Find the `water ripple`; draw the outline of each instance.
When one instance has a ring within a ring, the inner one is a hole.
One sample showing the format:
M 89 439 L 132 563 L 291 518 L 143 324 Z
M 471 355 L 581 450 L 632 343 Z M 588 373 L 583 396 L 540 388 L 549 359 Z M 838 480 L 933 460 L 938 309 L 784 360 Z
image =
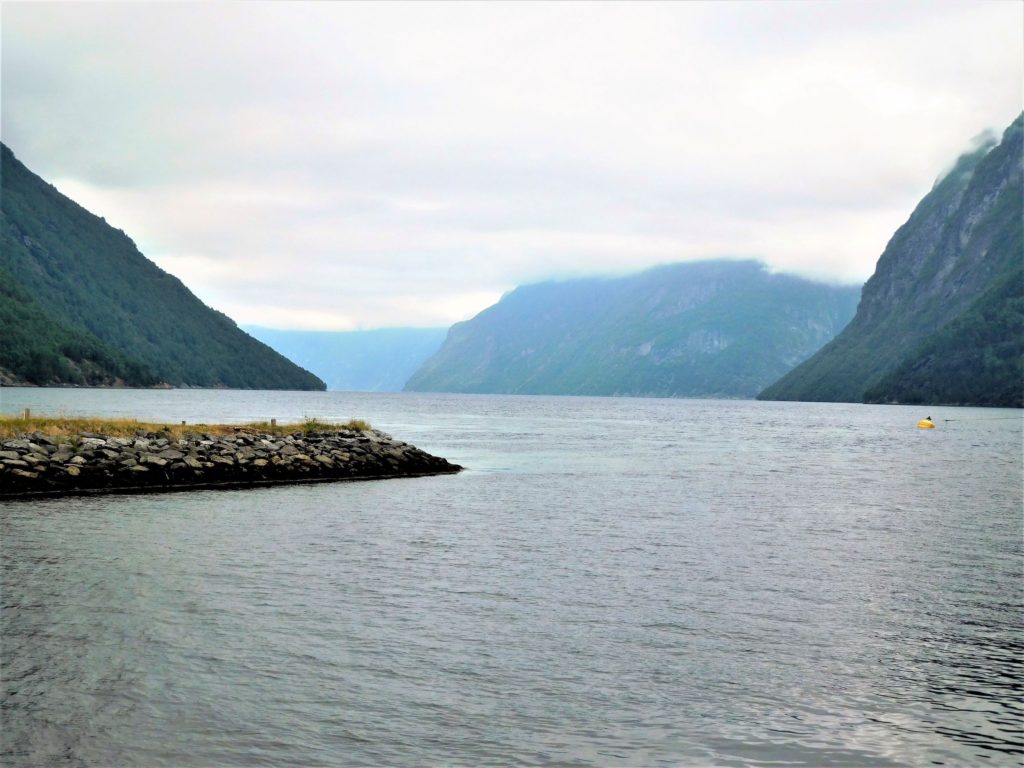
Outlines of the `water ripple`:
M 42 393 L 41 397 L 81 398 L 83 411 L 115 414 L 150 401 L 164 419 L 360 416 L 474 470 L 454 477 L 155 496 L 36 501 L 2 506 L 0 759 L 14 766 L 454 765 L 1018 765 L 1023 753 L 1024 676 L 1020 424 L 1012 420 L 970 423 L 963 408 L 956 426 L 920 435 L 914 409 L 859 406 L 569 398 L 343 395 L 336 393 Z M 912 478 L 941 479 L 941 493 Z

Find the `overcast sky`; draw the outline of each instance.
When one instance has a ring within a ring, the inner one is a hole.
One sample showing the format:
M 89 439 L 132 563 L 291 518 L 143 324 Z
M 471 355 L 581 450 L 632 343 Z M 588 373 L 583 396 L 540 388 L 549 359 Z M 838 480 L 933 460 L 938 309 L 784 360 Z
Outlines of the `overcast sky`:
M 240 322 L 284 328 L 335 329 L 443 325 L 470 317 L 519 284 L 555 277 L 627 273 L 653 264 L 716 257 L 754 257 L 779 270 L 835 281 L 863 282 L 890 237 L 941 172 L 985 129 L 1002 132 L 1024 104 L 1024 4 L 1017 2 L 857 2 L 660 3 L 424 3 L 2 4 L 2 138 L 27 166 L 134 239 L 144 254 L 185 282 L 200 298 Z

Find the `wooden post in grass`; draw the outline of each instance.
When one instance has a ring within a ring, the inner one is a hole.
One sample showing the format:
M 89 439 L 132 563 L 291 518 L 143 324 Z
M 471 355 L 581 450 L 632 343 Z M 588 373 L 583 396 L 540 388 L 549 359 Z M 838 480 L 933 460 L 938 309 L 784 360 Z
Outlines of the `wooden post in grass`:
M 24 418 L 27 422 L 31 417 L 31 411 L 29 408 L 25 408 L 24 411 Z

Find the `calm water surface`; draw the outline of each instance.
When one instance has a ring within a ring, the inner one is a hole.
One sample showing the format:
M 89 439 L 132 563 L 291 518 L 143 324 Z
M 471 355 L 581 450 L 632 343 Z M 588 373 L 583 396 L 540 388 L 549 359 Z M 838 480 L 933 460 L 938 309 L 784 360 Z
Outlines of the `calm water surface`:
M 357 417 L 470 468 L 458 476 L 261 489 L 2 503 L 2 761 L 15 766 L 412 765 L 1018 765 L 1024 752 L 1021 411 L 931 408 L 938 430 L 916 430 L 922 409 L 852 405 L 582 398 L 306 393 L 2 389 L 0 410 L 139 416 L 168 422 Z

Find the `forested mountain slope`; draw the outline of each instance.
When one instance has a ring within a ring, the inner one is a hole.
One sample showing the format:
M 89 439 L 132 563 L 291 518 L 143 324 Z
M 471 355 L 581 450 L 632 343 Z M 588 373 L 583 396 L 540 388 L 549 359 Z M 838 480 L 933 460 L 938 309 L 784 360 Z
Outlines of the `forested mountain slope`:
M 147 386 L 158 383 L 151 373 L 108 347 L 87 332 L 67 327 L 54 320 L 4 271 L 0 269 L 0 327 L 2 334 L 0 341 L 0 384 L 27 383 L 41 385 L 57 383 L 92 386 L 108 386 L 128 383 L 140 386 Z
M 54 341 L 66 331 L 75 331 L 79 340 L 96 348 L 82 354 L 98 363 L 104 353 L 125 361 L 104 373 L 82 374 L 90 382 L 121 378 L 125 384 L 145 386 L 156 382 L 201 387 L 323 389 L 323 382 L 240 330 L 231 319 L 201 303 L 180 281 L 145 258 L 126 235 L 72 201 L 26 168 L 5 145 L 0 158 L 0 261 L 7 312 L 15 311 L 15 300 L 29 313 L 19 322 L 50 330 L 27 334 L 18 330 L 20 351 L 5 356 L 5 364 L 22 366 L 21 360 L 45 361 L 36 370 L 51 369 L 38 383 L 77 383 L 80 366 L 67 352 L 69 341 Z M 34 379 L 32 369 L 10 370 L 15 378 Z M 25 309 L 25 297 L 31 300 L 32 310 Z
M 1024 407 L 1024 271 L 1016 270 L 1000 281 L 949 324 L 930 336 L 908 357 L 865 394 L 865 402 L 919 404 L 933 403 L 1012 407 Z
M 769 273 L 763 265 L 750 261 L 712 261 L 668 265 L 619 279 L 586 279 L 521 286 L 469 321 L 453 326 L 442 348 L 409 380 L 406 390 L 503 393 L 712 397 L 752 397 L 765 385 L 807 357 L 837 333 L 853 314 L 860 288 L 830 286 L 787 275 Z
M 1021 268 L 1024 257 L 1024 155 L 1022 115 L 1009 126 L 997 146 L 989 145 L 961 157 L 952 171 L 939 181 L 889 242 L 863 292 L 856 316 L 845 330 L 817 354 L 763 391 L 761 399 L 792 400 L 911 402 L 992 405 L 1020 405 L 1022 384 L 1019 348 Z

